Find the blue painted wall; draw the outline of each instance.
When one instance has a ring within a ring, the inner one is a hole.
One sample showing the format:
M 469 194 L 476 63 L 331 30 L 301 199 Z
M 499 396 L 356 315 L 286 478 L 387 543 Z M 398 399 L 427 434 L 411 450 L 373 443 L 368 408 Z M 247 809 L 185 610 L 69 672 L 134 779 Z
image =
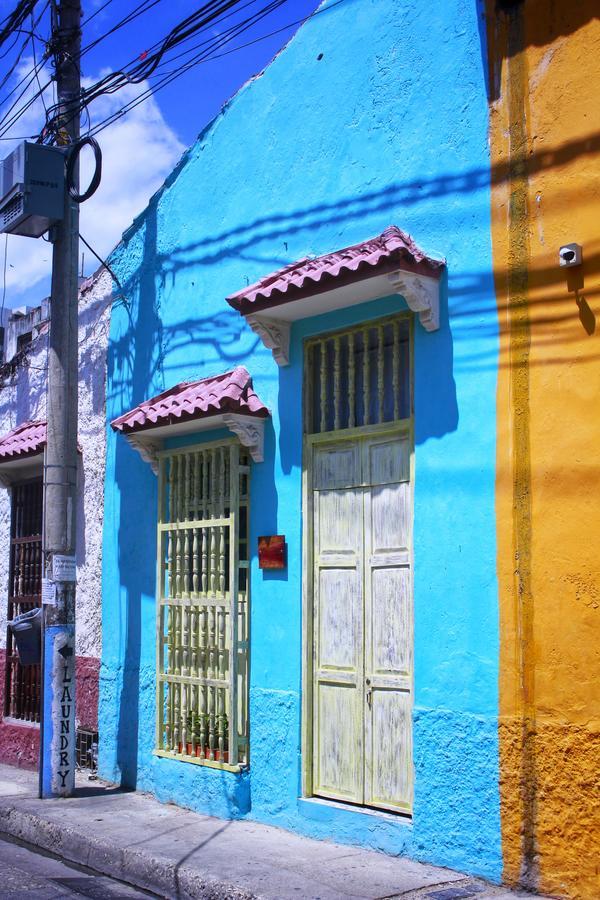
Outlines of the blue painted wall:
M 282 575 L 262 573 L 252 560 L 251 771 L 239 777 L 153 756 L 155 686 L 155 476 L 125 441 L 108 430 L 105 511 L 103 649 L 100 708 L 100 774 L 217 816 L 245 816 L 311 835 L 415 856 L 499 879 L 501 870 L 497 742 L 498 622 L 494 507 L 497 335 L 490 239 L 486 94 L 475 4 L 457 0 L 428 4 L 390 0 L 345 0 L 325 5 L 260 77 L 247 85 L 201 135 L 162 190 L 131 228 L 111 258 L 129 298 L 112 313 L 107 393 L 108 421 L 168 386 L 244 364 L 252 374 L 256 390 L 273 412 L 266 434 L 265 462 L 252 471 L 251 547 L 260 532 L 287 535 L 289 568 Z M 327 252 L 370 237 L 393 223 L 408 231 L 429 254 L 447 257 L 441 330 L 429 335 L 415 322 L 414 387 L 415 417 L 415 810 L 412 822 L 300 799 L 301 615 L 301 345 L 305 335 L 401 309 L 401 298 L 387 298 L 337 314 L 304 321 L 292 329 L 291 365 L 281 370 L 223 297 L 300 256 Z

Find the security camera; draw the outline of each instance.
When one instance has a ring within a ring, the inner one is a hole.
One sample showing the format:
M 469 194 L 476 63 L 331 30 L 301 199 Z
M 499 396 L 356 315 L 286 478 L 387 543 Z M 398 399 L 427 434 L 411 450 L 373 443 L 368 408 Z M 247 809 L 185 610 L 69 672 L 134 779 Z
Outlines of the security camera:
M 581 246 L 575 243 L 560 246 L 559 253 L 559 264 L 563 267 L 570 267 L 580 265 L 582 261 L 582 250 Z

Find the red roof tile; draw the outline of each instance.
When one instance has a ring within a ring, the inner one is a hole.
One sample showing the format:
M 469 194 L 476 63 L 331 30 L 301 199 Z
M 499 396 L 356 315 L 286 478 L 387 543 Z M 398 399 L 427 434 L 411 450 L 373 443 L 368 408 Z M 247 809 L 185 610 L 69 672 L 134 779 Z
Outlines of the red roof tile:
M 227 297 L 227 302 L 241 313 L 246 314 L 323 292 L 368 277 L 400 269 L 436 278 L 440 277 L 444 262 L 427 256 L 415 243 L 410 236 L 395 226 L 389 226 L 382 234 L 364 242 L 315 258 L 304 258 L 265 277 L 253 284 Z
M 42 452 L 46 444 L 46 421 L 29 421 L 19 425 L 4 436 L 0 438 L 0 463 L 36 454 Z
M 193 382 L 184 382 L 142 403 L 113 421 L 111 425 L 114 430 L 128 433 L 153 427 L 160 426 L 227 413 L 234 413 L 264 417 L 269 416 L 269 411 L 253 390 L 250 375 L 244 367 L 238 367 L 232 371 Z

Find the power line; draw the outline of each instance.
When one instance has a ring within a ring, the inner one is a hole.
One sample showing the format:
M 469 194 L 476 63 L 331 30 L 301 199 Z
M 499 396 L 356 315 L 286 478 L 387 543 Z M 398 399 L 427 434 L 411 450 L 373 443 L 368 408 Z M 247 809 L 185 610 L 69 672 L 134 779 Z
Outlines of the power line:
M 136 84 L 150 77 L 157 69 L 168 50 L 187 40 L 196 33 L 217 21 L 229 16 L 233 7 L 239 9 L 248 7 L 248 2 L 241 3 L 237 0 L 214 0 L 196 11 L 172 29 L 163 41 L 153 46 L 159 49 L 152 53 L 146 51 L 141 62 L 139 56 L 119 71 L 111 73 L 83 92 L 82 104 L 87 104 L 103 94 L 114 93 L 127 84 Z M 234 33 L 241 33 L 267 14 L 284 5 L 289 0 L 273 0 L 266 6 L 259 10 L 246 20 L 234 27 Z M 164 74 L 158 84 L 144 92 L 141 96 L 145 99 L 155 89 L 157 90 L 195 64 L 197 60 L 192 60 L 176 72 Z M 227 37 L 217 37 L 202 55 L 206 56 L 211 49 L 219 48 L 227 41 Z M 141 100 L 136 98 L 125 105 L 125 112 L 132 103 L 136 107 Z M 91 132 L 96 133 L 97 125 Z
M 98 9 L 85 19 L 84 19 L 82 23 L 82 27 L 87 24 L 91 21 L 98 15 L 109 5 L 114 1 L 112 0 L 106 0 Z
M 52 83 L 52 78 L 37 92 L 32 95 L 20 109 L 16 111 L 8 121 L 6 121 L 8 117 L 19 101 L 26 93 L 39 71 L 44 67 L 41 62 L 30 74 L 29 80 L 19 95 L 8 110 L 4 115 L 0 123 L 1 130 L 0 136 L 5 135 L 8 130 L 16 123 L 39 98 L 41 93 L 47 89 Z
M 5 304 L 6 292 L 6 284 L 7 262 L 8 232 L 7 232 L 5 236 L 4 260 L 3 267 L 3 283 L 2 298 L 0 314 L 0 326 L 3 321 L 3 316 Z
M 257 13 L 247 21 L 247 24 L 239 23 L 212 42 L 206 41 L 196 46 L 207 46 L 206 50 L 176 69 L 163 73 L 160 79 L 152 84 L 141 94 L 110 115 L 92 128 L 92 134 L 97 134 L 114 121 L 131 111 L 151 96 L 177 79 L 197 65 L 210 60 L 215 49 L 219 49 L 235 37 L 243 33 L 275 9 L 282 5 L 287 0 L 278 0 Z M 193 48 L 189 48 L 185 53 L 191 52 Z M 179 54 L 178 58 L 184 54 Z
M 34 32 L 35 28 L 32 14 L 31 18 L 32 20 L 32 27 L 31 38 L 32 52 L 34 64 L 34 70 L 36 74 L 36 79 L 39 91 L 39 95 L 43 105 L 46 118 L 47 120 L 48 112 L 44 99 L 44 93 L 41 86 L 35 48 L 35 39 Z M 42 63 L 46 60 L 44 55 L 42 58 Z
M 316 16 L 330 11 L 345 0 L 338 0 L 325 8 L 316 10 L 305 17 L 291 22 L 266 34 L 258 36 L 252 40 L 219 53 L 202 54 L 200 58 L 195 58 L 176 70 L 163 76 L 163 80 L 152 85 L 138 97 L 129 102 L 93 127 L 91 134 L 96 135 L 135 108 L 145 100 L 173 82 L 195 66 L 204 63 L 232 54 L 278 34 L 296 25 L 300 25 Z M 184 52 L 190 52 L 191 48 Z
M 108 272 L 116 283 L 124 298 L 126 299 L 125 291 L 119 279 L 109 265 L 93 248 L 86 240 L 79 231 L 79 238 L 86 247 Z
M 300 19 L 294 20 L 268 33 L 236 46 L 224 49 L 233 40 L 241 36 L 260 21 L 289 1 L 273 0 L 240 21 L 234 23 L 214 39 L 208 38 L 174 55 L 170 52 L 216 21 L 222 22 L 238 12 L 254 5 L 257 0 L 210 0 L 172 28 L 166 36 L 121 68 L 100 79 L 82 92 L 81 100 L 71 114 L 76 115 L 84 111 L 89 112 L 90 103 L 104 95 L 115 93 L 125 86 L 140 83 L 154 75 L 159 76 L 138 95 L 87 130 L 90 135 L 97 134 L 197 65 L 237 52 L 305 22 L 338 6 L 344 0 L 339 0 Z M 0 140 L 53 81 L 49 82 L 7 120 L 13 109 L 26 91 L 22 92 L 0 122 Z M 84 52 L 156 5 L 161 0 L 144 0 L 96 41 L 84 48 Z M 48 109 L 45 141 L 52 142 L 54 135 L 53 120 L 56 116 L 56 104 Z M 195 54 L 176 69 L 167 70 L 166 66 L 190 55 Z M 113 0 L 108 0 L 101 9 Z
M 143 1 L 129 13 L 105 33 L 90 43 L 82 48 L 80 56 L 84 55 L 108 37 L 146 12 L 158 4 L 161 0 L 142 0 Z M 108 0 L 101 9 L 108 5 L 113 0 Z
M 127 83 L 137 83 L 147 77 L 156 66 L 170 44 L 175 45 L 195 31 L 213 21 L 225 10 L 239 4 L 239 0 L 211 0 L 175 26 L 163 41 L 158 43 L 158 52 L 149 56 L 146 62 L 141 63 L 138 56 L 125 67 L 131 69 L 130 73 L 123 71 L 115 72 L 105 77 L 82 93 L 80 103 L 73 108 L 71 115 L 77 115 L 93 100 L 105 93 L 114 92 Z M 40 96 L 41 91 L 35 94 L 19 109 L 14 111 L 18 103 L 27 91 L 35 76 L 35 70 L 28 79 L 24 87 L 0 122 L 0 137 L 9 130 Z M 110 34 L 157 4 L 161 0 L 144 0 L 106 34 Z M 47 130 L 51 138 L 53 131 L 53 120 L 58 114 L 57 105 L 53 104 L 48 111 Z M 180 33 L 187 27 L 189 33 Z M 21 0 L 30 4 L 33 0 Z M 42 90 L 48 88 L 49 82 Z
M 36 4 L 37 0 L 20 0 L 12 13 L 2 21 L 7 23 L 0 30 L 0 47 L 13 35 L 20 30 L 22 26 L 32 13 Z
M 35 29 L 42 19 L 50 4 L 50 0 L 47 0 L 43 7 L 41 12 L 35 21 L 31 12 L 31 31 L 26 33 L 25 39 L 21 47 L 16 56 L 14 63 L 5 75 L 0 83 L 0 91 L 14 72 L 21 58 L 30 39 L 32 42 L 35 64 L 35 49 L 33 45 Z M 1 105 L 9 99 L 10 97 L 30 73 L 26 73 L 21 80 L 11 91 L 7 96 L 0 104 Z M 45 52 L 44 57 L 47 57 Z

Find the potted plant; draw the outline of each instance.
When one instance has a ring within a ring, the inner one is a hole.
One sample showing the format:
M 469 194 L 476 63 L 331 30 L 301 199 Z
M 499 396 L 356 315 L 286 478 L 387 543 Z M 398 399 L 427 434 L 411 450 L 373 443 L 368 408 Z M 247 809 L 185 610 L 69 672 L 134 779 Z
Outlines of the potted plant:
M 218 735 L 223 734 L 223 751 L 217 748 L 215 750 L 215 760 L 227 763 L 229 759 L 229 750 L 228 746 L 229 732 L 229 726 L 227 714 L 223 712 L 222 716 L 218 717 L 217 723 L 217 731 Z
M 186 720 L 187 731 L 186 736 L 187 738 L 185 748 L 186 755 L 191 756 L 196 755 L 198 758 L 201 754 L 200 738 L 201 732 L 201 716 L 191 710 L 187 715 Z M 183 754 L 183 743 L 179 741 L 178 749 L 180 754 Z M 208 715 L 203 718 L 208 719 Z

